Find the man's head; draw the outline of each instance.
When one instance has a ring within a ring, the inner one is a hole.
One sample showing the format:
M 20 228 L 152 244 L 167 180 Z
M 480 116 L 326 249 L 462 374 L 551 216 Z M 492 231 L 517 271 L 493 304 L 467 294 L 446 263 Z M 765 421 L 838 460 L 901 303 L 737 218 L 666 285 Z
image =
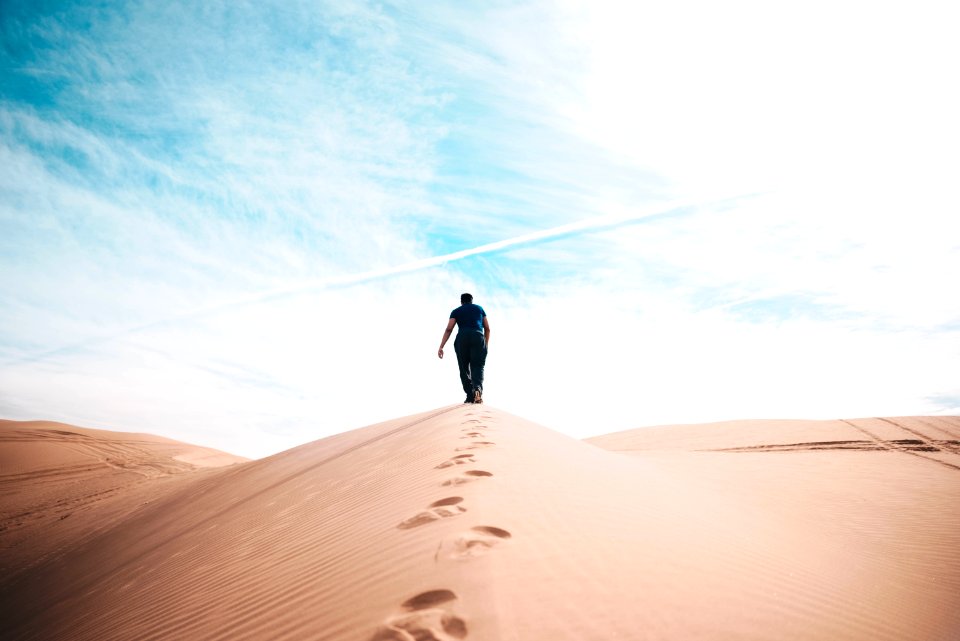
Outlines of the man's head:
M 473 298 L 472 294 L 468 293 L 463 293 L 460 298 L 461 302 L 461 304 L 471 304 L 473 299 Z

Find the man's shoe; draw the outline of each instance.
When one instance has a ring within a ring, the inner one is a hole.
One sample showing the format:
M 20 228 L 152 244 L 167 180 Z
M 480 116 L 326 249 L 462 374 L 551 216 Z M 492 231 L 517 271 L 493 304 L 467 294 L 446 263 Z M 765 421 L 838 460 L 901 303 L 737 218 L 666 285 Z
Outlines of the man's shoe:
M 482 395 L 482 390 L 478 388 L 474 390 L 473 397 L 473 403 L 479 404 L 483 404 Z
M 472 392 L 467 394 L 466 398 L 463 403 L 466 404 L 470 403 L 474 403 L 474 393 Z

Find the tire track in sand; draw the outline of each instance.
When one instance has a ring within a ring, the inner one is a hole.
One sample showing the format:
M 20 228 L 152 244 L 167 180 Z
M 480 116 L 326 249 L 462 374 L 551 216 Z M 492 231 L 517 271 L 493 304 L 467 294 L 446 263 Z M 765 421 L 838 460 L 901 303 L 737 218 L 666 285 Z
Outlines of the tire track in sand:
M 875 434 L 849 420 L 843 419 L 838 419 L 842 422 L 856 429 L 869 437 L 873 440 L 884 450 L 900 452 L 914 456 L 960 471 L 960 466 L 921 454 L 894 443 L 882 440 Z

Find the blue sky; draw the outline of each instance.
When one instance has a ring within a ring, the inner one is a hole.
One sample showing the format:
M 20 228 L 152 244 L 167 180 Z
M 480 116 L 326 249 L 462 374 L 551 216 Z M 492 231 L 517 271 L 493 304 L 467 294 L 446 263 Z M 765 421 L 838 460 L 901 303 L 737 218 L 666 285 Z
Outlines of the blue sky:
M 344 430 L 461 400 L 454 359 L 434 355 L 448 314 L 466 289 L 488 310 L 493 328 L 487 386 L 489 403 L 578 437 L 652 424 L 760 417 L 824 417 L 960 412 L 960 299 L 955 294 L 960 265 L 958 98 L 948 80 L 960 55 L 945 3 L 736 3 L 441 2 L 30 2 L 5 2 L 0 10 L 0 415 L 151 432 L 257 457 Z

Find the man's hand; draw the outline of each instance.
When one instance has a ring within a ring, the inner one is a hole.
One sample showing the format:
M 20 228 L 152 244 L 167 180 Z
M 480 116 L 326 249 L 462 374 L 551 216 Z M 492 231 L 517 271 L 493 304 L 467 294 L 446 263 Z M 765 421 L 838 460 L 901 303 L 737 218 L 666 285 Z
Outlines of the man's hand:
M 444 355 L 444 351 L 442 347 L 438 349 L 438 356 L 441 360 L 442 359 Z

